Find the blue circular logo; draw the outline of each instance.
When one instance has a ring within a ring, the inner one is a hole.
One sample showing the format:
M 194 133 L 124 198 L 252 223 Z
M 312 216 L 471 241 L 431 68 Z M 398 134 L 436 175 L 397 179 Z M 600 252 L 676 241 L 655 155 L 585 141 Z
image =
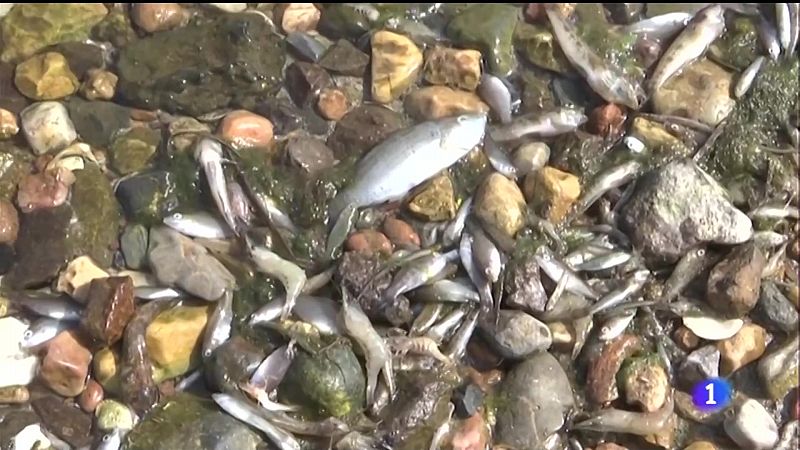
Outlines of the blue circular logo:
M 733 390 L 731 385 L 727 380 L 720 378 L 713 378 L 704 380 L 696 384 L 692 390 L 692 396 L 695 407 L 704 412 L 712 412 L 720 410 L 728 406 L 731 402 Z

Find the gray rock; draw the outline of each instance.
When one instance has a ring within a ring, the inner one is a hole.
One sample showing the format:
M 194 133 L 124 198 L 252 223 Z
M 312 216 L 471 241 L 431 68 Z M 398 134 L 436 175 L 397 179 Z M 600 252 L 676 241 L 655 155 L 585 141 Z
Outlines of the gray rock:
M 517 169 L 520 176 L 524 176 L 531 172 L 539 170 L 548 163 L 550 156 L 550 148 L 545 142 L 528 142 L 521 145 L 515 150 L 512 161 L 513 164 Z
M 10 63 L 0 62 L 0 108 L 6 109 L 16 114 L 18 114 L 26 107 L 30 104 L 30 100 L 23 96 L 17 89 L 14 83 L 15 73 L 15 65 Z
M 295 106 L 289 98 L 271 97 L 255 100 L 251 106 L 244 102 L 238 105 L 242 107 L 250 110 L 269 119 L 273 123 L 275 135 L 286 135 L 295 130 L 302 129 L 311 134 L 326 134 L 328 131 L 328 122 L 316 114 L 312 108 L 301 109 Z
M 125 260 L 125 263 L 128 268 L 135 270 L 142 268 L 146 263 L 148 244 L 148 229 L 142 225 L 136 224 L 130 224 L 125 227 L 120 237 L 120 247 Z
M 771 398 L 776 400 L 784 398 L 787 393 L 797 385 L 798 374 L 800 373 L 800 338 L 796 335 L 784 343 L 773 352 L 761 358 L 758 363 L 757 369 L 759 377 L 764 386 L 765 390 Z
M 205 371 L 206 379 L 211 388 L 224 392 L 235 393 L 239 382 L 247 381 L 252 373 L 266 356 L 265 351 L 239 336 L 234 336 L 217 348 L 205 364 Z
M 318 63 L 328 47 L 313 36 L 307 33 L 299 32 L 291 32 L 286 36 L 285 41 L 291 50 L 304 61 L 315 63 Z
M 76 130 L 64 105 L 58 102 L 47 101 L 35 103 L 21 112 L 21 126 L 29 145 L 36 155 L 40 155 L 65 148 L 77 138 Z
M 342 160 L 348 157 L 359 157 L 391 134 L 405 126 L 401 115 L 387 108 L 380 106 L 367 104 L 355 108 L 347 113 L 337 124 L 327 143 L 338 159 Z
M 758 302 L 752 312 L 751 316 L 753 320 L 762 325 L 769 330 L 778 330 L 789 333 L 798 328 L 798 323 L 799 319 L 797 310 L 791 302 L 772 281 L 764 281 L 761 285 L 761 290 Z
M 367 316 L 372 320 L 385 321 L 397 326 L 411 322 L 412 316 L 409 300 L 402 295 L 391 301 L 384 300 L 382 296 L 383 292 L 391 282 L 391 274 L 385 273 L 380 276 L 376 276 L 381 269 L 382 263 L 377 255 L 371 255 L 359 252 L 345 252 L 337 268 L 335 276 L 349 292 L 359 292 L 357 299 L 359 305 Z M 372 281 L 367 289 L 370 280 Z
M 463 419 L 469 418 L 477 412 L 478 408 L 482 406 L 484 401 L 484 394 L 480 387 L 473 383 L 469 383 L 456 390 L 453 396 L 455 407 L 455 412 L 457 416 Z
M 547 295 L 542 285 L 538 265 L 533 257 L 529 257 L 521 260 L 514 260 L 510 263 L 506 272 L 504 288 L 506 294 L 504 298 L 505 305 L 510 308 L 520 309 L 533 314 L 543 312 L 548 299 Z
M 67 264 L 71 255 L 70 247 L 68 243 L 68 228 L 74 211 L 67 205 L 62 205 L 58 207 L 38 210 L 22 215 L 19 235 L 15 245 L 18 258 L 17 263 L 4 281 L 13 288 L 21 289 L 41 286 L 56 277 L 60 269 Z
M 775 445 L 775 450 L 791 450 L 800 448 L 800 421 L 794 420 L 785 424 L 781 432 L 780 441 Z
M 724 429 L 728 436 L 742 448 L 756 450 L 772 449 L 778 439 L 778 426 L 767 410 L 756 400 L 748 399 L 735 407 L 733 414 L 726 418 L 723 424 Z
M 11 444 L 15 436 L 19 433 L 26 427 L 41 421 L 33 411 L 20 409 L 14 409 L 9 411 L 5 411 L 2 415 L 2 421 L 0 421 L 0 448 L 12 448 Z
M 115 133 L 130 126 L 130 114 L 129 109 L 107 101 L 89 101 L 76 97 L 72 97 L 67 104 L 70 116 L 78 133 L 85 142 L 93 146 L 107 148 L 110 144 Z
M 541 352 L 515 366 L 503 381 L 502 390 L 508 401 L 498 410 L 496 431 L 497 435 L 496 443 L 501 443 L 516 448 L 537 449 L 555 432 L 563 426 L 566 414 L 574 405 L 574 397 L 567 375 L 556 359 L 548 353 Z
M 234 286 L 236 280 L 229 271 L 201 245 L 175 231 L 163 226 L 151 228 L 148 255 L 149 264 L 159 281 L 171 286 L 177 286 L 194 295 L 209 301 L 217 300 L 222 296 L 225 290 Z
M 720 352 L 715 345 L 707 345 L 696 350 L 689 354 L 679 368 L 677 373 L 679 380 L 687 389 L 691 389 L 694 384 L 705 379 L 719 377 L 719 372 Z
M 364 75 L 367 66 L 369 62 L 369 55 L 356 48 L 349 40 L 341 39 L 332 45 L 320 60 L 320 65 L 324 68 L 334 73 L 360 77 Z
M 645 174 L 638 180 L 633 196 L 623 208 L 621 216 L 621 226 L 631 237 L 635 247 L 641 249 L 643 256 L 653 265 L 674 263 L 690 248 L 705 242 L 729 245 L 743 243 L 753 236 L 753 228 L 750 219 L 742 212 L 737 209 L 726 199 L 723 188 L 707 173 L 695 164 L 693 160 L 687 158 L 675 161 Z
M 316 138 L 303 136 L 289 138 L 286 150 L 292 162 L 309 175 L 314 175 L 319 173 L 332 167 L 336 162 L 332 151 L 324 142 Z
M 520 311 L 506 310 L 501 310 L 496 328 L 493 322 L 481 322 L 480 328 L 487 340 L 503 357 L 515 359 L 522 359 L 536 352 L 547 350 L 552 343 L 552 336 L 548 326 L 530 315 Z

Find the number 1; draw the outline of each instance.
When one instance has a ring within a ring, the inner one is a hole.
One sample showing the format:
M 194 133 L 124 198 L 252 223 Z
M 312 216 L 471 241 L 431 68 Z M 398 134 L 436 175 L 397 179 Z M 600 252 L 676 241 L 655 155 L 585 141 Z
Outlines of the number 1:
M 710 383 L 706 385 L 706 389 L 708 392 L 708 399 L 706 402 L 707 405 L 716 405 L 717 403 L 714 399 L 714 387 L 713 383 Z

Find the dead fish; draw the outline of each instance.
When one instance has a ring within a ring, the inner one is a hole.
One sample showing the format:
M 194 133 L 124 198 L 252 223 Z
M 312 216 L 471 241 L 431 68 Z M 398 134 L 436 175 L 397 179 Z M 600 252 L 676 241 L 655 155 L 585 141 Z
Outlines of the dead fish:
M 465 354 L 468 343 L 472 336 L 477 325 L 479 313 L 478 309 L 472 309 L 467 315 L 456 332 L 449 341 L 444 354 L 452 361 L 459 362 Z
M 111 431 L 103 435 L 99 444 L 96 448 L 96 450 L 117 450 L 121 447 L 122 443 L 123 436 L 123 432 L 120 428 L 116 428 Z
M 800 219 L 800 210 L 796 207 L 791 205 L 771 204 L 765 204 L 750 211 L 747 215 L 752 219 L 758 218 L 775 219 L 780 219 L 791 218 L 796 220 Z
M 448 246 L 458 241 L 465 226 L 466 220 L 471 210 L 473 198 L 471 195 L 462 203 L 454 218 L 446 227 L 443 232 L 443 245 Z
M 394 277 L 391 284 L 387 287 L 383 294 L 383 299 L 394 299 L 398 296 L 427 283 L 441 273 L 445 268 L 448 262 L 453 257 L 446 254 L 434 253 L 410 262 L 400 269 L 400 270 Z
M 678 262 L 663 287 L 660 301 L 664 303 L 671 303 L 695 277 L 709 268 L 717 261 L 718 255 L 709 253 L 705 247 L 697 247 L 688 251 Z
M 227 186 L 232 212 L 237 221 L 244 224 L 249 225 L 252 220 L 252 214 L 250 204 L 248 197 L 241 185 L 236 182 L 232 181 L 228 182 Z
M 779 39 L 781 46 L 784 50 L 789 50 L 792 39 L 792 22 L 788 3 L 775 3 L 775 14 Z
M 668 39 L 684 28 L 689 23 L 693 16 L 692 14 L 684 12 L 674 12 L 660 15 L 644 19 L 621 28 L 624 33 L 641 34 L 657 39 Z
M 607 319 L 600 329 L 598 338 L 602 341 L 612 340 L 621 334 L 625 330 L 636 315 L 635 309 L 625 310 L 621 315 Z
M 338 322 L 339 305 L 330 298 L 304 295 L 299 295 L 292 310 L 293 314 L 305 322 L 314 325 L 322 334 L 339 336 L 343 335 L 343 331 Z M 252 314 L 249 321 L 249 325 L 257 325 L 271 322 L 279 318 L 285 306 L 285 296 L 278 296 Z
M 199 211 L 191 213 L 175 213 L 163 219 L 163 223 L 169 227 L 187 236 L 195 238 L 216 239 L 226 239 L 232 236 L 225 222 L 218 219 L 214 216 L 204 211 Z
M 590 418 L 572 425 L 574 430 L 587 430 L 600 432 L 623 433 L 645 436 L 655 434 L 664 429 L 673 414 L 674 400 L 674 395 L 671 391 L 663 406 L 654 412 L 646 413 L 640 413 L 612 408 L 603 409 L 596 413 Z
M 185 293 L 179 290 L 169 287 L 147 286 L 142 286 L 134 288 L 134 297 L 143 300 L 167 300 L 185 297 Z
M 229 227 L 235 232 L 237 231 L 237 223 L 233 214 L 227 189 L 227 184 L 223 170 L 222 164 L 223 158 L 223 152 L 221 144 L 216 140 L 209 138 L 203 138 L 197 144 L 194 154 L 195 158 L 200 164 L 206 176 L 210 191 L 218 210 Z
M 474 262 L 473 247 L 474 240 L 471 234 L 467 231 L 463 231 L 461 235 L 461 240 L 459 246 L 459 254 L 462 265 L 473 283 L 477 289 L 479 296 L 481 310 L 486 311 L 491 311 L 494 304 L 490 281 L 479 271 Z
M 480 299 L 478 292 L 470 286 L 470 280 L 464 278 L 451 280 L 439 280 L 433 283 L 422 286 L 412 291 L 411 293 L 414 300 L 434 302 L 471 303 L 478 303 Z
M 444 309 L 444 305 L 440 302 L 430 303 L 426 304 L 415 318 L 409 331 L 409 336 L 419 336 L 424 334 L 438 319 Z
M 651 94 L 659 89 L 665 82 L 689 64 L 703 55 L 711 44 L 723 33 L 725 28 L 724 13 L 724 7 L 714 4 L 698 12 L 686 27 L 671 44 L 659 61 L 649 81 L 649 90 Z
M 63 331 L 77 327 L 75 323 L 67 321 L 48 318 L 42 318 L 33 323 L 23 334 L 20 344 L 20 348 L 25 349 L 33 349 L 42 345 L 50 341 Z
M 756 231 L 753 236 L 753 240 L 757 246 L 764 248 L 770 248 L 779 246 L 789 241 L 789 236 L 769 230 L 763 231 Z
M 560 108 L 544 113 L 527 114 L 513 119 L 510 123 L 490 128 L 489 134 L 495 142 L 503 142 L 514 141 L 529 135 L 534 135 L 542 137 L 553 137 L 573 131 L 588 120 L 587 116 L 581 111 L 573 108 Z
M 233 314 L 233 294 L 230 290 L 226 290 L 222 297 L 218 300 L 212 313 L 208 320 L 204 334 L 202 353 L 205 358 L 209 358 L 216 349 L 230 338 L 232 328 Z
M 67 297 L 62 295 L 56 296 L 34 292 L 10 292 L 7 295 L 12 304 L 20 306 L 39 316 L 61 321 L 75 322 L 81 320 L 83 308 Z
M 275 446 L 281 450 L 302 450 L 300 443 L 296 440 L 292 434 L 274 425 L 267 420 L 260 414 L 259 410 L 242 398 L 228 394 L 216 393 L 211 397 L 223 410 L 238 420 L 248 424 L 261 431 L 270 439 Z
M 474 260 L 478 268 L 490 283 L 497 283 L 502 270 L 502 257 L 497 247 L 479 226 L 469 227 L 473 237 L 472 251 Z
M 794 53 L 797 47 L 798 41 L 800 41 L 800 3 L 788 3 L 789 8 L 791 31 L 789 45 L 785 52 L 787 56 L 791 57 Z
M 513 179 L 517 179 L 517 169 L 511 161 L 505 151 L 492 138 L 490 134 L 484 137 L 484 142 L 483 151 L 493 168 L 499 173 L 509 178 Z
M 596 93 L 608 102 L 624 105 L 634 110 L 638 110 L 643 94 L 641 87 L 613 65 L 607 63 L 583 42 L 574 26 L 563 17 L 553 5 L 545 5 L 545 11 L 549 19 L 555 37 L 565 56 Z
M 741 73 L 734 89 L 734 94 L 736 98 L 740 98 L 748 92 L 753 83 L 753 82 L 763 66 L 763 65 L 767 58 L 759 56 Z
M 774 61 L 779 57 L 781 48 L 780 45 L 777 31 L 773 24 L 766 19 L 763 15 L 759 14 L 757 18 L 757 29 L 759 40 L 766 51 L 768 56 Z
M 512 114 L 512 97 L 508 87 L 501 79 L 488 73 L 483 73 L 480 79 L 480 83 L 478 87 L 478 93 L 481 98 L 490 108 L 501 123 L 506 124 L 511 122 Z
M 303 288 L 306 281 L 306 276 L 304 270 L 290 261 L 284 259 L 263 246 L 258 246 L 245 235 L 247 243 L 247 248 L 252 260 L 259 271 L 268 275 L 276 277 L 284 286 L 286 293 L 286 299 L 281 312 L 281 320 L 286 320 L 294 307 L 296 300 Z
M 633 257 L 630 253 L 619 251 L 614 251 L 606 254 L 598 256 L 575 266 L 575 270 L 580 271 L 598 271 L 605 270 L 622 265 L 629 261 Z
M 442 446 L 444 442 L 446 436 L 450 431 L 450 424 L 455 408 L 453 403 L 449 402 L 447 407 L 448 409 L 448 413 L 444 423 L 437 427 L 434 432 L 430 443 L 429 450 L 439 450 Z
M 565 278 L 566 290 L 590 299 L 597 299 L 599 296 L 592 288 L 568 267 L 557 259 L 550 249 L 545 246 L 540 246 L 535 253 L 535 258 L 539 266 L 551 280 L 560 280 L 563 275 Z
M 443 318 L 440 322 L 430 328 L 425 336 L 433 340 L 434 342 L 439 343 L 443 342 L 448 335 L 459 325 L 466 314 L 465 309 L 456 309 Z
M 638 270 L 631 275 L 620 288 L 613 290 L 604 296 L 594 304 L 589 307 L 588 311 L 588 315 L 592 315 L 613 307 L 640 291 L 644 286 L 645 282 L 649 279 L 651 273 L 647 270 Z

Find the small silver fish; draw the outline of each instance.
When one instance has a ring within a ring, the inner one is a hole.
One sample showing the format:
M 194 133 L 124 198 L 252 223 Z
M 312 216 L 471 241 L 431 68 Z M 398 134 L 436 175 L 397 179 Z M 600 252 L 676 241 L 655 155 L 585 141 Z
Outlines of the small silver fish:
M 227 191 L 227 184 L 223 170 L 222 164 L 223 158 L 223 152 L 221 144 L 215 140 L 210 138 L 203 138 L 197 144 L 194 154 L 195 158 L 200 164 L 206 176 L 212 197 L 220 213 L 231 230 L 237 231 L 237 224 L 230 204 L 229 195 Z
M 677 263 L 670 276 L 665 283 L 662 290 L 661 302 L 666 303 L 672 302 L 695 277 L 713 264 L 716 259 L 716 255 L 711 255 L 705 247 L 698 247 L 688 251 Z
M 286 293 L 286 299 L 281 314 L 281 320 L 287 319 L 295 304 L 296 300 L 303 288 L 306 281 L 306 275 L 303 269 L 293 263 L 282 258 L 278 255 L 263 246 L 257 246 L 246 237 L 248 243 L 247 247 L 251 257 L 258 271 L 277 278 L 281 282 L 285 289 Z
M 788 239 L 790 238 L 786 235 L 769 230 L 764 231 L 758 231 L 754 233 L 753 238 L 756 245 L 763 248 L 770 248 L 779 246 L 790 240 Z
M 438 323 L 429 329 L 425 336 L 433 340 L 434 342 L 439 343 L 443 342 L 448 335 L 459 325 L 466 314 L 465 310 L 460 308 L 453 311 L 446 316 Z
M 774 61 L 779 57 L 781 48 L 776 28 L 762 15 L 759 15 L 757 20 L 758 24 L 757 28 L 759 40 L 766 51 L 768 56 Z
M 790 42 L 785 54 L 790 57 L 793 55 L 797 47 L 798 41 L 800 41 L 800 3 L 788 3 L 789 8 L 791 31 Z
M 626 311 L 620 315 L 607 320 L 600 329 L 598 338 L 602 341 L 605 341 L 613 339 L 620 335 L 628 326 L 635 316 L 637 312 L 633 309 Z
M 756 218 L 779 219 L 791 218 L 796 220 L 800 219 L 800 211 L 797 207 L 789 205 L 767 204 L 758 207 L 750 211 L 747 215 L 752 219 Z
M 289 343 L 276 349 L 268 356 L 261 363 L 252 374 L 247 384 L 238 386 L 246 393 L 256 399 L 263 408 L 270 411 L 294 411 L 298 409 L 297 407 L 280 404 L 272 401 L 269 397 L 269 393 L 276 389 L 283 380 L 294 358 L 294 352 L 293 348 L 294 342 Z
M 134 297 L 143 300 L 169 300 L 187 296 L 184 292 L 170 287 L 146 286 L 142 286 L 134 288 Z
M 502 258 L 500 252 L 496 246 L 479 226 L 475 226 L 470 228 L 473 238 L 472 251 L 474 260 L 478 268 L 491 283 L 496 283 L 500 276 L 502 269 Z
M 490 134 L 484 137 L 484 142 L 483 151 L 493 168 L 499 173 L 509 178 L 513 179 L 517 179 L 517 169 L 511 161 L 505 151 L 492 138 Z
M 471 210 L 473 198 L 472 195 L 461 204 L 454 218 L 446 227 L 443 232 L 442 240 L 444 245 L 448 246 L 458 241 L 465 226 L 466 219 Z
M 659 61 L 648 83 L 649 92 L 654 93 L 668 80 L 686 66 L 703 55 L 711 44 L 725 31 L 724 8 L 718 4 L 714 4 L 705 8 L 697 13 L 692 20 L 671 44 Z
M 96 450 L 118 450 L 122 444 L 123 432 L 120 428 L 116 428 L 111 431 L 103 435 L 99 444 L 96 448 Z
M 783 50 L 788 50 L 792 39 L 792 24 L 789 6 L 787 3 L 775 3 L 775 12 L 779 41 Z
M 491 109 L 500 122 L 504 124 L 511 122 L 512 114 L 512 99 L 510 91 L 504 82 L 499 78 L 488 73 L 485 73 L 481 75 L 478 93 L 481 98 Z
M 639 291 L 643 288 L 645 283 L 650 278 L 650 272 L 647 270 L 639 270 L 629 277 L 621 287 L 606 294 L 595 303 L 588 308 L 588 315 L 596 314 L 619 304 Z
M 462 265 L 478 291 L 482 311 L 491 311 L 494 303 L 490 281 L 479 271 L 474 262 L 474 257 L 472 249 L 474 240 L 471 234 L 466 230 L 461 233 L 461 240 L 459 246 L 459 254 Z
M 242 398 L 228 394 L 216 393 L 211 397 L 223 410 L 235 418 L 263 432 L 278 449 L 283 450 L 302 450 L 300 443 L 295 439 L 293 435 L 272 424 L 259 413 L 258 409 Z
M 647 18 L 625 26 L 621 29 L 625 33 L 642 34 L 657 39 L 665 39 L 673 36 L 685 27 L 693 17 L 693 14 L 682 12 L 674 12 Z
M 214 216 L 204 211 L 189 213 L 176 213 L 164 218 L 163 223 L 169 227 L 185 235 L 190 237 L 212 239 L 226 239 L 232 236 L 225 222 L 218 219 Z
M 339 309 L 339 305 L 329 298 L 303 295 L 299 295 L 292 310 L 293 314 L 302 320 L 315 326 L 322 334 L 339 336 L 343 335 L 343 331 L 338 322 Z M 251 317 L 249 323 L 252 325 L 256 325 L 270 322 L 280 317 L 285 304 L 285 296 L 278 296 L 255 312 Z
M 615 251 L 602 255 L 598 256 L 575 266 L 575 270 L 580 271 L 597 271 L 606 270 L 626 263 L 632 258 L 632 254 L 621 251 Z
M 458 362 L 462 359 L 465 354 L 468 343 L 472 336 L 477 325 L 479 312 L 476 308 L 470 311 L 448 343 L 445 349 L 445 354 L 450 360 Z
M 79 305 L 64 296 L 59 296 L 41 295 L 25 293 L 10 293 L 8 296 L 12 303 L 20 306 L 40 316 L 62 321 L 70 321 L 74 322 L 81 320 L 83 308 Z
M 550 249 L 545 246 L 540 246 L 535 253 L 535 258 L 539 266 L 552 281 L 560 280 L 562 276 L 566 276 L 566 285 L 565 289 L 576 294 L 592 299 L 597 299 L 599 296 L 592 288 L 568 267 L 557 259 Z
M 734 89 L 734 94 L 736 98 L 740 98 L 746 94 L 749 90 L 764 64 L 767 59 L 763 56 L 759 56 L 741 73 Z
M 439 426 L 435 430 L 433 434 L 429 448 L 429 450 L 439 450 L 444 442 L 446 436 L 450 431 L 450 422 L 452 418 L 455 408 L 452 402 L 447 404 L 448 412 L 446 420 Z
M 439 280 L 433 283 L 422 286 L 412 291 L 413 300 L 435 302 L 440 303 L 444 302 L 463 303 L 478 303 L 480 298 L 479 294 L 471 285 L 470 279 L 463 279 L 446 280 Z
M 445 268 L 449 258 L 443 254 L 435 253 L 417 259 L 403 266 L 394 277 L 391 284 L 386 288 L 383 294 L 383 299 L 394 299 L 398 296 L 427 283 L 441 273 Z
M 42 318 L 33 323 L 23 334 L 20 344 L 20 348 L 25 349 L 32 349 L 46 343 L 57 336 L 61 332 L 68 329 L 74 328 L 76 324 L 72 322 L 65 321 L 48 318 Z
M 233 294 L 230 290 L 226 290 L 222 297 L 218 300 L 212 313 L 208 320 L 204 334 L 202 353 L 205 358 L 209 358 L 216 349 L 230 338 L 232 328 L 233 314 Z
M 518 117 L 508 124 L 491 128 L 489 133 L 496 142 L 504 142 L 513 141 L 529 135 L 534 135 L 542 137 L 553 137 L 573 131 L 588 120 L 587 116 L 580 110 L 569 108 L 560 108 L 544 113 L 528 114 Z
M 241 185 L 236 182 L 232 181 L 228 182 L 227 186 L 232 212 L 235 218 L 240 222 L 248 226 L 252 220 L 252 214 L 249 200 Z
M 573 214 L 576 216 L 584 213 L 597 200 L 610 190 L 621 186 L 633 180 L 641 170 L 642 166 L 640 162 L 636 160 L 630 160 L 611 168 L 599 174 L 575 206 Z

